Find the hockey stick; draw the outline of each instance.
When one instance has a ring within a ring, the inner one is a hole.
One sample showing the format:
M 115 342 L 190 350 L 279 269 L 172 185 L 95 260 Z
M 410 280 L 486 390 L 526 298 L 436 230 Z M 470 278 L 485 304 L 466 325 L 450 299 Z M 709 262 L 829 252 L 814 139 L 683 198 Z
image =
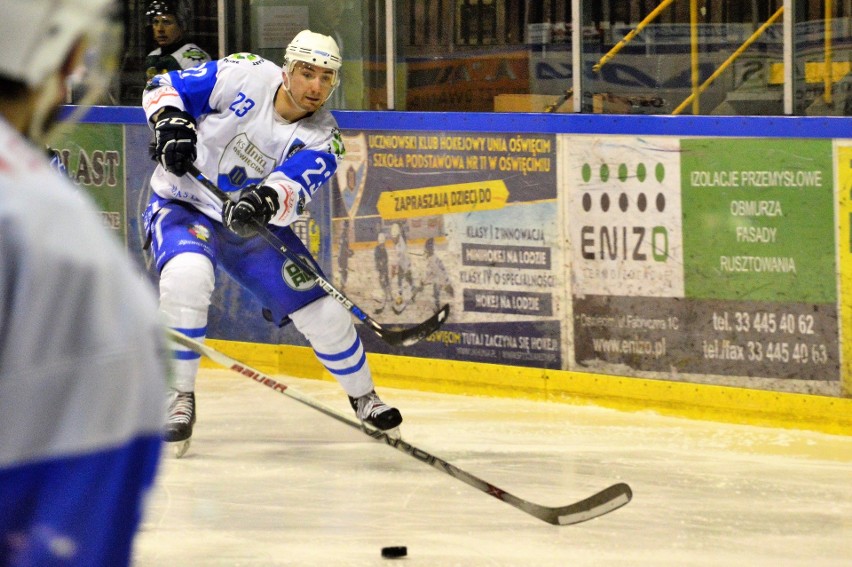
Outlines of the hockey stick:
M 168 329 L 171 340 L 233 371 L 249 378 L 364 433 L 376 441 L 385 443 L 407 455 L 453 477 L 534 517 L 554 525 L 569 525 L 593 519 L 613 511 L 629 503 L 632 497 L 632 491 L 626 483 L 617 483 L 589 497 L 574 503 L 558 507 L 542 506 L 515 496 L 461 469 L 438 457 L 403 440 L 371 427 L 333 409 L 210 347 L 192 339 L 173 329 Z
M 448 317 L 450 306 L 446 304 L 427 320 L 407 329 L 394 330 L 386 328 L 364 312 L 330 282 L 319 274 L 303 259 L 293 252 L 262 223 L 255 221 L 255 225 L 260 236 L 269 244 L 276 249 L 287 259 L 292 262 L 302 271 L 315 279 L 325 292 L 345 307 L 358 319 L 370 327 L 373 332 L 386 342 L 394 346 L 409 346 L 430 335 L 441 326 Z M 188 172 L 192 175 L 209 191 L 218 199 L 223 202 L 230 197 L 211 181 L 202 174 L 195 165 L 191 164 L 188 168 Z

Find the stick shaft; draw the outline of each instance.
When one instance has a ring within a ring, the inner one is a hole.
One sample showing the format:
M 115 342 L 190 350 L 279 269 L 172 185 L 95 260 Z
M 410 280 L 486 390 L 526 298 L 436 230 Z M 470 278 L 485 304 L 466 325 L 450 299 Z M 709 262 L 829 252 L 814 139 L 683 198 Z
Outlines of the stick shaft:
M 399 438 L 391 437 L 387 433 L 360 422 L 327 406 L 307 395 L 297 391 L 250 367 L 206 345 L 192 339 L 173 329 L 167 329 L 172 340 L 215 362 L 316 410 L 363 433 L 376 441 L 384 443 L 415 459 L 428 465 L 524 512 L 545 522 L 556 525 L 568 525 L 592 519 L 621 507 L 628 503 L 632 497 L 632 492 L 626 484 L 620 483 L 609 487 L 585 499 L 566 506 L 556 507 L 541 506 L 518 497 L 438 457 Z
M 362 310 L 349 298 L 288 247 L 261 222 L 254 220 L 255 227 L 259 235 L 271 246 L 277 250 L 288 260 L 292 262 L 301 270 L 315 279 L 322 289 L 330 296 L 345 307 L 350 313 L 365 324 L 377 335 L 390 344 L 407 346 L 415 343 L 435 331 L 447 319 L 450 307 L 446 305 L 427 320 L 407 330 L 395 331 L 385 328 Z M 202 173 L 194 164 L 190 164 L 187 171 L 221 202 L 230 199 L 228 195 Z

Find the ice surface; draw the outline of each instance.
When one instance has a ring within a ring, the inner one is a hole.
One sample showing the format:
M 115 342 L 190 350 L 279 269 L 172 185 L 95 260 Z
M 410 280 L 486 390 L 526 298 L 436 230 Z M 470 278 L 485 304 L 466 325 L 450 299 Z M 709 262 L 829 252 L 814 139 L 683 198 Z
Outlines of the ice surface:
M 135 548 L 134 566 L 387 566 L 390 560 L 412 567 L 555 566 L 772 566 L 852 566 L 852 438 L 801 431 L 741 426 L 663 417 L 650 412 L 628 413 L 594 407 L 425 393 L 377 387 L 382 398 L 397 405 L 404 415 L 403 436 L 413 444 L 521 498 L 549 506 L 568 504 L 616 482 L 628 482 L 634 491 L 633 503 L 606 516 L 574 526 L 551 526 L 251 380 L 224 370 L 202 370 L 197 389 L 198 420 L 189 453 L 179 460 L 167 449 Z M 283 377 L 279 380 L 339 410 L 349 411 L 348 402 L 338 384 Z M 381 547 L 405 545 L 409 556 L 395 560 L 381 559 Z

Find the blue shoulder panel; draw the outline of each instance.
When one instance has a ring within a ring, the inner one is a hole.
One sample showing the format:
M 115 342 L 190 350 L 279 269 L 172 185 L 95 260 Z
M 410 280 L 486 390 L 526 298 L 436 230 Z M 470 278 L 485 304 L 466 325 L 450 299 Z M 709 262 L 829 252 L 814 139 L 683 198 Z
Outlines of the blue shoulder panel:
M 209 102 L 210 96 L 217 81 L 218 61 L 212 61 L 203 65 L 184 70 L 169 72 L 173 85 L 179 93 L 188 113 L 196 119 L 212 111 Z

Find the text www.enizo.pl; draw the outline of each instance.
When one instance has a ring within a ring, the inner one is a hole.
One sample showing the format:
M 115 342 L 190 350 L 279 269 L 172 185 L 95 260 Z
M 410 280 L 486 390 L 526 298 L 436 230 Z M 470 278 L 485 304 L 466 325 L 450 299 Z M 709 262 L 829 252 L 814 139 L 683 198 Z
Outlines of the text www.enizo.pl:
M 611 339 L 596 338 L 592 339 L 593 349 L 595 353 L 610 354 L 635 355 L 652 356 L 658 359 L 666 354 L 666 339 L 664 337 L 658 340 L 624 339 Z

